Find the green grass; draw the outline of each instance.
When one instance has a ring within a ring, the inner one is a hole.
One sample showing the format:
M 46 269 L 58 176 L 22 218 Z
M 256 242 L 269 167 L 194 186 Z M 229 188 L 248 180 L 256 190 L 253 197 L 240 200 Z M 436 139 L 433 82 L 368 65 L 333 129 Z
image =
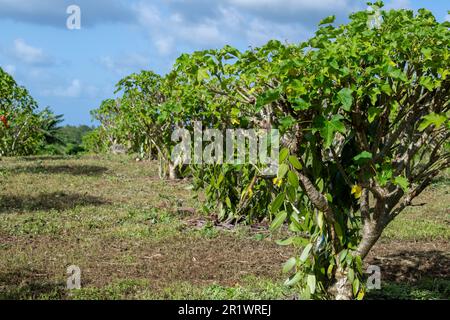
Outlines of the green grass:
M 230 231 L 215 227 L 210 221 L 194 228 L 189 222 L 193 219 L 206 220 L 201 211 L 203 195 L 188 189 L 188 182 L 170 182 L 158 180 L 156 163 L 136 162 L 125 156 L 84 156 L 80 157 L 54 157 L 2 158 L 0 166 L 0 299 L 290 299 L 296 292 L 283 286 L 285 275 L 281 275 L 281 266 L 293 253 L 292 248 L 279 246 L 273 243 L 279 237 L 263 231 L 255 232 L 247 226 L 239 226 Z M 430 190 L 426 191 L 414 204 L 427 204 L 409 208 L 392 223 L 383 235 L 383 243 L 400 245 L 407 240 L 409 245 L 435 243 L 446 245 L 450 239 L 449 226 L 449 179 L 445 176 L 439 178 Z M 397 281 L 383 282 L 383 290 L 369 293 L 369 298 L 402 298 L 425 299 L 448 297 L 448 279 L 440 278 L 414 283 Z M 66 268 L 71 265 L 78 265 L 82 271 L 82 290 L 66 291 Z M 179 207 L 191 207 L 197 212 L 194 216 L 178 212 Z
M 368 299 L 390 299 L 413 300 L 436 300 L 449 299 L 450 295 L 450 279 L 439 279 L 425 278 L 413 284 L 409 283 L 386 283 L 383 285 L 381 290 L 373 290 L 368 293 L 366 297 Z
M 449 180 L 450 174 L 446 173 L 438 178 L 427 190 L 414 201 L 413 206 L 406 208 L 387 228 L 384 232 L 383 237 L 388 239 L 397 240 L 450 240 L 450 185 Z
M 234 286 L 223 286 L 219 284 L 213 284 L 205 286 L 194 286 L 190 283 L 185 282 L 173 283 L 168 287 L 157 290 L 152 289 L 151 282 L 146 279 L 134 280 L 123 280 L 117 281 L 105 287 L 101 288 L 90 287 L 72 291 L 69 296 L 72 299 L 92 299 L 97 300 L 129 298 L 146 299 L 167 299 L 182 300 L 186 299 L 201 300 L 248 300 L 285 299 L 294 293 L 281 284 L 268 280 L 250 277 L 243 279 L 242 284 L 238 284 Z

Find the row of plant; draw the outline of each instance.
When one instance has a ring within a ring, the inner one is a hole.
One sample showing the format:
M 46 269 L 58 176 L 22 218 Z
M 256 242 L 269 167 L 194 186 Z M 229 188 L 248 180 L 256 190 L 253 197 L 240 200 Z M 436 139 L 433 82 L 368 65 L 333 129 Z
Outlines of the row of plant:
M 363 261 L 388 224 L 425 189 L 440 172 L 450 166 L 449 77 L 449 22 L 439 23 L 429 11 L 422 9 L 417 13 L 407 10 L 382 11 L 383 4 L 379 2 L 371 6 L 383 20 L 377 24 L 372 23 L 373 11 L 363 11 L 352 14 L 347 24 L 334 26 L 334 16 L 324 19 L 314 37 L 299 44 L 286 44 L 276 41 L 242 52 L 231 46 L 181 55 L 168 75 L 160 76 L 150 71 L 130 75 L 117 83 L 119 98 L 107 100 L 92 114 L 102 125 L 89 138 L 95 150 L 104 150 L 116 144 L 127 146 L 130 150 L 161 161 L 161 178 L 191 176 L 195 186 L 204 188 L 207 198 L 205 209 L 218 214 L 220 218 L 250 223 L 267 218 L 273 231 L 286 224 L 293 236 L 278 242 L 283 245 L 293 245 L 301 248 L 299 255 L 288 260 L 282 269 L 290 275 L 286 284 L 298 286 L 303 298 L 363 298 L 365 291 Z M 200 121 L 204 127 L 222 130 L 233 128 L 280 129 L 281 139 L 278 175 L 262 176 L 260 168 L 255 164 L 177 165 L 170 156 L 175 143 L 171 138 L 174 130 L 183 127 L 193 132 L 194 121 Z

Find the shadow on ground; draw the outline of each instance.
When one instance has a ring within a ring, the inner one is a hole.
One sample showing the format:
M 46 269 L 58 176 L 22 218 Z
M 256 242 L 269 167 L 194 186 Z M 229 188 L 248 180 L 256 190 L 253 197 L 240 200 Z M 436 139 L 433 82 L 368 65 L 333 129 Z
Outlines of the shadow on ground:
M 450 254 L 443 251 L 434 250 L 424 251 L 403 250 L 381 257 L 376 257 L 369 259 L 368 264 L 377 265 L 381 268 L 381 290 L 374 290 L 368 293 L 368 299 L 449 299 L 450 295 Z
M 33 165 L 31 166 L 19 166 L 9 169 L 13 173 L 29 173 L 33 174 L 37 173 L 46 174 L 64 174 L 77 175 L 96 176 L 101 175 L 109 170 L 105 167 L 101 166 L 89 165 Z
M 49 280 L 49 275 L 42 271 L 30 269 L 20 269 L 0 273 L 0 300 L 40 299 L 60 299 L 66 296 L 65 284 L 61 282 L 53 282 Z
M 22 211 L 59 210 L 59 211 L 74 208 L 78 206 L 99 206 L 109 204 L 109 202 L 101 198 L 84 194 L 73 193 L 69 194 L 62 192 L 55 192 L 53 193 L 46 193 L 35 196 L 24 195 L 18 196 L 4 195 L 0 196 L 0 213 L 7 213 L 13 211 Z
M 441 251 L 434 250 L 426 251 L 410 251 L 404 250 L 386 256 L 382 258 L 374 258 L 373 263 L 381 266 L 385 279 L 391 281 L 404 281 L 413 282 L 418 281 L 424 277 L 442 278 L 446 278 L 450 279 L 450 253 L 445 253 Z
M 52 156 L 50 155 L 43 155 L 41 156 L 24 156 L 19 158 L 20 160 L 27 161 L 42 161 L 61 160 L 66 160 L 71 158 L 69 156 L 59 155 Z

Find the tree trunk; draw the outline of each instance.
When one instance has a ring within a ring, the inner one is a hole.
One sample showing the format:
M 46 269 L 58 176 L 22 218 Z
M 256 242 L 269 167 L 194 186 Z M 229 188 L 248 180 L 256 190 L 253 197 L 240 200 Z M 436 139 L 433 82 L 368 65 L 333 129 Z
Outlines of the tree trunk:
M 367 221 L 363 227 L 363 232 L 361 241 L 358 246 L 356 253 L 358 255 L 363 259 L 365 258 L 371 249 L 380 237 L 382 232 L 382 227 L 379 226 L 380 222 L 371 221 Z
M 358 247 L 354 253 L 355 255 L 359 255 L 363 260 L 377 241 L 381 235 L 383 229 L 378 225 L 381 224 L 374 221 L 367 221 L 363 227 L 363 232 L 361 241 Z M 347 271 L 340 268 L 337 269 L 335 276 L 335 282 L 328 291 L 332 297 L 336 300 L 349 300 L 353 299 L 353 291 L 352 284 L 348 281 L 347 276 Z
M 343 270 L 339 268 L 336 273 L 335 276 L 336 282 L 332 285 L 328 291 L 335 300 L 352 300 L 353 298 L 352 284 L 348 281 L 347 277 L 347 273 Z

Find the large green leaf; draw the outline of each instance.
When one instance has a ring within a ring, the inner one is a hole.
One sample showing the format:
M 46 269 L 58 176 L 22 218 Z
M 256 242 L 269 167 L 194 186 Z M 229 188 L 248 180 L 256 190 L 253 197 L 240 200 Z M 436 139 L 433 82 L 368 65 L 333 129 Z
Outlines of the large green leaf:
M 277 196 L 273 201 L 270 209 L 271 213 L 277 213 L 283 203 L 285 198 L 285 194 L 286 193 L 282 192 L 281 193 L 277 195 Z
M 340 102 L 342 106 L 345 111 L 350 111 L 352 106 L 353 102 L 352 90 L 348 88 L 344 88 L 338 92 L 338 99 Z
M 313 245 L 310 242 L 304 249 L 301 254 L 299 259 L 301 262 L 305 262 L 307 259 L 311 250 Z
M 333 115 L 331 119 L 323 122 L 322 128 L 319 129 L 321 135 L 324 140 L 324 146 L 325 148 L 329 148 L 331 146 L 336 132 L 345 133 L 346 129 L 344 123 L 342 122 L 343 116 L 341 115 Z
M 287 260 L 283 266 L 283 273 L 286 273 L 292 270 L 296 264 L 296 260 L 297 261 L 295 257 L 292 257 L 288 260 Z
M 423 121 L 421 123 L 419 127 L 419 131 L 423 131 L 431 125 L 434 125 L 437 129 L 439 128 L 448 120 L 447 117 L 443 115 L 437 114 L 433 112 L 423 117 Z
M 270 227 L 271 230 L 274 231 L 280 228 L 283 223 L 286 219 L 287 217 L 287 213 L 286 211 L 282 211 L 277 214 Z

